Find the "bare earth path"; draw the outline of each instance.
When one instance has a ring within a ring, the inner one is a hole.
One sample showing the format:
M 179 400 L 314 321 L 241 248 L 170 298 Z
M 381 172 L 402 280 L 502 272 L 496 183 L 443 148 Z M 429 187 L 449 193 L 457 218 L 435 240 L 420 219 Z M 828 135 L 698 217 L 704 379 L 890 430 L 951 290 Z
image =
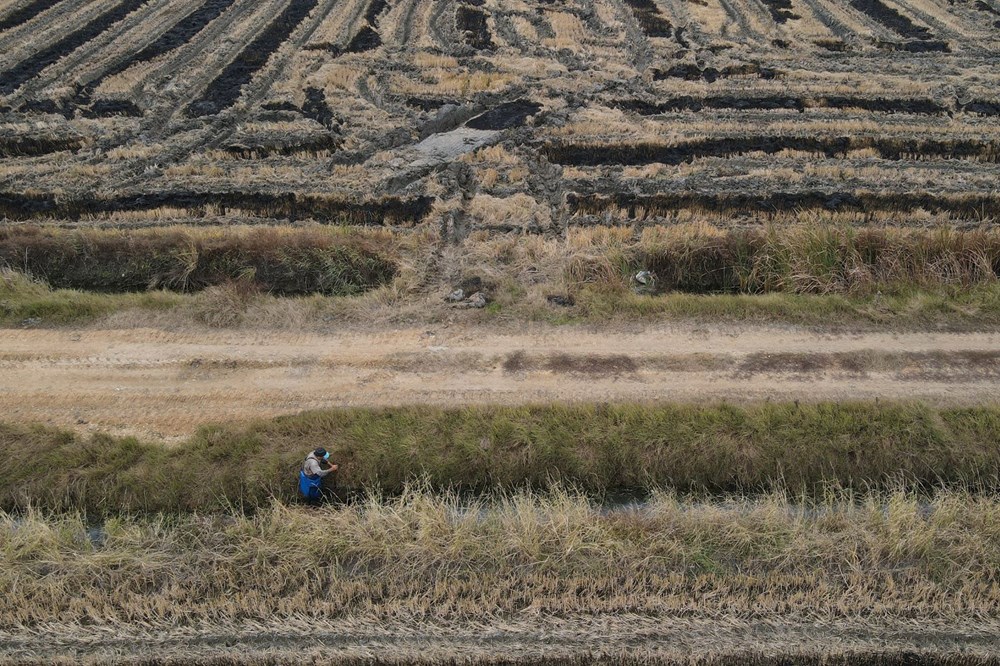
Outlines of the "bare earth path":
M 499 331 L 493 328 L 452 325 L 434 329 L 352 330 L 330 334 L 223 331 L 171 332 L 151 329 L 0 330 L 0 413 L 7 422 L 40 422 L 63 427 L 139 434 L 168 441 L 186 436 L 202 423 L 261 417 L 336 406 L 379 406 L 413 404 L 460 405 L 474 403 L 515 404 L 552 401 L 707 401 L 920 399 L 943 405 L 994 403 L 1000 383 L 1000 333 L 953 334 L 933 333 L 830 335 L 782 329 L 713 329 L 673 326 L 634 331 L 536 327 Z

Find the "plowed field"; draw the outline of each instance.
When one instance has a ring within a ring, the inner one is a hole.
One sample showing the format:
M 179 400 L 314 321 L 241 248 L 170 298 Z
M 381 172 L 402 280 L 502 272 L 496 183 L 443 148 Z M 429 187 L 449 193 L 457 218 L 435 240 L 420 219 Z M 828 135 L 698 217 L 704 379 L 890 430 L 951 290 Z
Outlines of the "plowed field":
M 13 220 L 131 223 L 165 219 L 213 223 L 243 214 L 266 219 L 340 221 L 329 212 L 371 206 L 374 215 L 344 218 L 349 222 L 406 228 L 427 221 L 458 240 L 476 229 L 560 235 L 571 225 L 667 224 L 696 215 L 726 225 L 779 221 L 809 212 L 816 217 L 864 225 L 979 224 L 1000 212 L 1000 94 L 1000 8 L 987 1 L 675 0 L 488 0 L 484 2 L 351 0 L 48 2 L 7 2 L 0 10 L 0 212 Z M 408 215 L 382 216 L 386 204 Z M 280 206 L 259 206 L 261 199 L 285 202 Z

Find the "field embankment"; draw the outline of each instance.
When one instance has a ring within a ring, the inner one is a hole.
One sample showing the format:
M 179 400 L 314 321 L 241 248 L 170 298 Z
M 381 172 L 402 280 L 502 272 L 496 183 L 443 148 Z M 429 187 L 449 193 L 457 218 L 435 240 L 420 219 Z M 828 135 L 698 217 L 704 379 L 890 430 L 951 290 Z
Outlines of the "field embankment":
M 746 406 L 650 405 L 559 405 L 503 407 L 347 409 L 313 412 L 244 424 L 206 426 L 186 442 L 173 447 L 99 434 L 87 437 L 56 429 L 15 425 L 2 425 L 0 439 L 7 463 L 0 475 L 0 507 L 78 508 L 103 513 L 127 511 L 202 511 L 234 506 L 259 507 L 275 497 L 289 502 L 296 497 L 295 476 L 305 452 L 323 445 L 344 468 L 339 481 L 344 489 L 371 487 L 397 493 L 415 479 L 424 479 L 432 488 L 480 491 L 518 487 L 544 488 L 563 481 L 594 493 L 669 487 L 681 490 L 752 491 L 783 489 L 813 493 L 827 486 L 864 488 L 890 486 L 901 480 L 921 486 L 970 484 L 993 489 L 1000 479 L 1000 409 L 993 407 L 938 409 L 916 403 L 790 404 Z
M 712 502 L 660 493 L 641 506 L 608 510 L 565 491 L 474 500 L 410 490 L 394 500 L 374 498 L 350 507 L 309 510 L 274 504 L 253 516 L 117 517 L 95 526 L 74 515 L 0 514 L 0 638 L 7 647 L 0 663 L 37 663 L 85 649 L 90 658 L 119 662 L 247 664 L 302 663 L 317 658 L 350 665 L 375 652 L 388 662 L 429 663 L 456 649 L 476 663 L 518 663 L 530 657 L 558 664 L 604 655 L 617 664 L 688 664 L 700 652 L 699 664 L 778 664 L 796 656 L 804 664 L 991 664 L 997 626 L 1000 504 L 995 497 L 943 491 L 921 498 L 902 492 L 837 495 L 797 503 L 780 494 L 750 500 L 734 497 Z
M 31 327 L 86 323 L 131 311 L 131 321 L 180 326 L 198 323 L 221 327 L 323 329 L 332 320 L 385 324 L 455 320 L 455 306 L 442 298 L 457 287 L 483 292 L 489 307 L 482 311 L 466 311 L 460 316 L 471 322 L 530 320 L 561 323 L 665 320 L 790 323 L 824 328 L 985 330 L 1000 327 L 1000 232 L 986 226 L 967 229 L 855 227 L 846 217 L 837 224 L 803 224 L 720 228 L 705 224 L 680 224 L 670 227 L 573 228 L 564 238 L 475 235 L 459 246 L 441 246 L 427 229 L 404 233 L 378 229 L 279 226 L 72 228 L 19 225 L 0 228 L 0 324 Z M 169 294 L 207 290 L 207 295 L 177 296 Z M 639 284 L 635 276 L 644 270 L 649 281 Z

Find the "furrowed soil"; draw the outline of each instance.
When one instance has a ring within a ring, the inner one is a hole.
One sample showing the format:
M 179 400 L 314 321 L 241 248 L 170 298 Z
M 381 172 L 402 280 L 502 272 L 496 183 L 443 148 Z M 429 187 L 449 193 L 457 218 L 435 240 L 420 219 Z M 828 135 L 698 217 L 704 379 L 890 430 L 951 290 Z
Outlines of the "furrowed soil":
M 893 333 L 827 334 L 780 328 L 699 327 L 693 325 L 575 328 L 542 325 L 506 331 L 490 326 L 451 324 L 428 328 L 347 329 L 328 334 L 205 330 L 181 332 L 148 329 L 0 330 L 0 410 L 9 422 L 36 422 L 83 431 L 103 431 L 178 442 L 206 422 L 233 421 L 338 406 L 525 404 L 555 402 L 702 402 L 920 400 L 947 406 L 995 403 L 1000 379 L 1000 333 Z

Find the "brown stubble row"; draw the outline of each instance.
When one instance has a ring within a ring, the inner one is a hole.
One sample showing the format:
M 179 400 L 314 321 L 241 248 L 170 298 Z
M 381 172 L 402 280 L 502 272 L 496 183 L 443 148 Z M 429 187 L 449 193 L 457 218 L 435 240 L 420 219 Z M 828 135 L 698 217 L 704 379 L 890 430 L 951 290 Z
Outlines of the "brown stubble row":
M 395 498 L 373 497 L 355 505 L 312 511 L 276 504 L 252 516 L 116 517 L 94 527 L 77 515 L 3 514 L 0 587 L 17 593 L 0 596 L 4 632 L 51 654 L 61 641 L 99 628 L 109 632 L 90 646 L 146 628 L 160 633 L 196 625 L 201 633 L 233 636 L 254 625 L 295 635 L 298 622 L 365 624 L 351 632 L 362 636 L 395 626 L 400 636 L 424 626 L 442 638 L 470 623 L 518 622 L 531 617 L 541 626 L 558 616 L 567 638 L 579 626 L 634 616 L 635 624 L 618 624 L 608 641 L 643 637 L 661 649 L 657 635 L 694 621 L 720 640 L 733 628 L 759 622 L 771 627 L 813 625 L 812 642 L 849 624 L 862 642 L 882 633 L 890 645 L 900 640 L 901 627 L 925 628 L 923 639 L 903 638 L 912 647 L 940 647 L 961 630 L 969 648 L 986 647 L 997 608 L 997 500 L 945 490 L 923 498 L 900 491 L 853 496 L 837 494 L 803 503 L 779 494 L 755 498 L 729 497 L 717 503 L 659 493 L 637 507 L 604 508 L 570 492 L 514 493 L 489 500 L 434 494 L 412 487 Z M 47 647 L 31 638 L 46 633 Z M 725 640 L 715 650 L 733 649 Z

